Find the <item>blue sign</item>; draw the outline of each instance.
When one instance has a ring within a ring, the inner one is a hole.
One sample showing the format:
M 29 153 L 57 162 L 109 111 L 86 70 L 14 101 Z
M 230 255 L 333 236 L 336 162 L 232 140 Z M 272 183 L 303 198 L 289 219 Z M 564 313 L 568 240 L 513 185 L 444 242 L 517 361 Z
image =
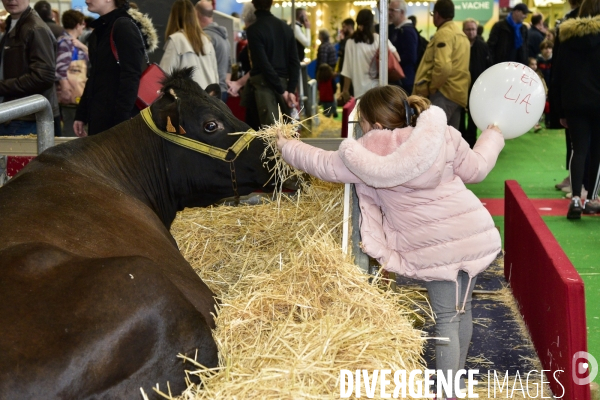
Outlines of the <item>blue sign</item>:
M 243 3 L 240 3 L 235 0 L 220 0 L 216 2 L 216 6 L 215 10 L 223 13 L 229 15 L 235 11 L 240 15 L 243 7 Z M 192 0 L 194 3 L 196 1 Z
M 86 16 L 90 16 L 94 18 L 98 18 L 99 16 L 98 14 L 88 11 L 88 8 L 85 2 L 85 0 L 72 0 L 71 3 L 71 8 L 77 11 L 81 12 Z

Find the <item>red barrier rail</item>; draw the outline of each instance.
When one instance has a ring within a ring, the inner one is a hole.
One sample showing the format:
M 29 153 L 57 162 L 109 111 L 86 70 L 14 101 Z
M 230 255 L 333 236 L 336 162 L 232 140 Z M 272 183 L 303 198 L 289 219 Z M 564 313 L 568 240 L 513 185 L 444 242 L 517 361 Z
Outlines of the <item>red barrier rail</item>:
M 11 178 L 14 176 L 35 157 L 31 156 L 7 156 L 7 167 L 6 171 L 9 178 Z
M 348 127 L 349 117 L 356 104 L 356 99 L 352 96 L 349 101 L 343 106 L 342 113 L 342 128 L 341 137 L 343 138 L 347 138 L 348 136 Z
M 505 182 L 505 276 L 517 301 L 544 370 L 550 370 L 546 373 L 551 388 L 555 396 L 559 397 L 564 392 L 563 399 L 574 400 L 590 400 L 590 384 L 579 384 L 588 374 L 581 367 L 587 360 L 576 353 L 587 351 L 587 338 L 584 287 L 582 279 L 516 180 Z

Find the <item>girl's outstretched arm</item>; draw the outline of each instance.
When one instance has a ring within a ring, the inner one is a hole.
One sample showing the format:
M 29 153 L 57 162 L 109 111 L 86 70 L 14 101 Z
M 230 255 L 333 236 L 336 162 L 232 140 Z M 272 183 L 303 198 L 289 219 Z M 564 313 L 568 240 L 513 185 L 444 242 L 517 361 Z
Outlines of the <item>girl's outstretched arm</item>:
M 504 146 L 504 138 L 499 128 L 495 125 L 491 125 L 482 132 L 473 149 L 470 149 L 468 144 L 462 137 L 460 133 L 450 126 L 449 128 L 456 152 L 454 162 L 454 172 L 466 183 L 477 183 L 482 181 L 494 167 L 499 154 Z
M 283 158 L 288 164 L 309 174 L 325 181 L 340 183 L 363 183 L 358 177 L 348 170 L 339 156 L 338 151 L 326 151 L 304 143 L 299 140 L 285 138 L 279 133 L 277 144 Z

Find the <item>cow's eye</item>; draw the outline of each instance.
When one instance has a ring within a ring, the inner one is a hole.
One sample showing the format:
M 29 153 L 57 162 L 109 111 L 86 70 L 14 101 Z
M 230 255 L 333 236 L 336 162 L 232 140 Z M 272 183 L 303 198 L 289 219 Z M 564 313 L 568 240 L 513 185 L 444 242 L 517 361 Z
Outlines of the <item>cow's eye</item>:
M 205 132 L 210 133 L 214 133 L 219 128 L 219 124 L 215 121 L 209 121 L 204 124 L 204 128 Z

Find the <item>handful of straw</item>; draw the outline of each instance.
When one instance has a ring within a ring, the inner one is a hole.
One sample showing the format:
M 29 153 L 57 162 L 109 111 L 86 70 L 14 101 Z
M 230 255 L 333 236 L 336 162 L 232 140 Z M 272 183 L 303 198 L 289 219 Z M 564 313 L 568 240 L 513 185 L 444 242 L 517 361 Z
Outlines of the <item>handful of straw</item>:
M 252 131 L 248 133 L 264 141 L 266 145 L 266 147 L 261 156 L 261 158 L 271 174 L 270 180 L 274 179 L 277 192 L 281 193 L 284 182 L 291 179 L 297 180 L 299 186 L 304 182 L 304 173 L 292 167 L 283 160 L 281 153 L 277 147 L 277 136 L 280 132 L 285 138 L 299 140 L 300 136 L 300 128 L 306 120 L 301 121 L 290 118 L 282 114 L 279 108 L 279 117 L 274 124 L 262 128 L 258 131 Z

